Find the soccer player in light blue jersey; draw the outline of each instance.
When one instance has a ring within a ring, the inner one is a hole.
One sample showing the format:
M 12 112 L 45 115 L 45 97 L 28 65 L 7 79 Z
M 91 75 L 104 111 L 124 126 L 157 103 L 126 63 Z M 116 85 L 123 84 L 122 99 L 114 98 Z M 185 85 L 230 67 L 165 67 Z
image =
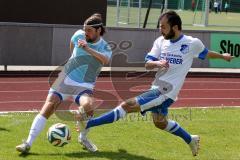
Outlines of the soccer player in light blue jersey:
M 53 84 L 50 89 L 45 103 L 42 108 L 40 112 L 35 118 L 32 124 L 27 140 L 20 145 L 16 146 L 16 150 L 22 153 L 28 153 L 32 144 L 35 139 L 43 129 L 45 125 L 46 121 L 55 111 L 62 102 L 68 99 L 72 100 L 79 105 L 80 113 L 85 114 L 85 117 L 92 116 L 94 109 L 92 105 L 93 103 L 93 99 L 92 95 L 96 80 L 101 70 L 102 66 L 108 63 L 111 57 L 112 53 L 110 47 L 107 43 L 102 37 L 105 32 L 100 14 L 94 14 L 85 21 L 83 30 L 79 30 L 72 36 L 70 44 L 70 49 L 72 53 L 71 57 L 64 66 L 58 77 Z M 84 137 L 83 138 L 79 138 L 79 142 L 89 149 L 87 150 L 95 151 L 97 150 L 96 146 L 95 146 Z M 84 117 L 82 115 L 82 120 Z
M 152 84 L 152 88 L 139 96 L 129 99 L 123 102 L 118 106 L 109 112 L 104 114 L 99 117 L 88 120 L 83 127 L 80 135 L 84 137 L 88 132 L 91 127 L 92 127 L 114 122 L 124 117 L 127 113 L 134 112 L 141 112 L 143 116 L 148 111 L 152 112 L 153 121 L 156 127 L 183 139 L 185 143 L 189 145 L 189 146 L 194 157 L 198 154 L 200 138 L 200 135 L 192 135 L 180 126 L 181 125 L 175 121 L 167 118 L 168 113 L 168 109 L 176 100 L 180 90 L 184 82 L 186 76 L 192 64 L 194 57 L 201 59 L 210 58 L 218 58 L 229 62 L 233 57 L 227 53 L 221 54 L 208 50 L 199 39 L 184 35 L 182 32 L 182 24 L 181 19 L 177 13 L 173 11 L 169 11 L 160 16 L 160 32 L 163 35 L 156 39 L 151 50 L 147 55 L 145 59 L 146 61 L 145 65 L 146 69 L 151 70 L 155 68 L 159 69 Z

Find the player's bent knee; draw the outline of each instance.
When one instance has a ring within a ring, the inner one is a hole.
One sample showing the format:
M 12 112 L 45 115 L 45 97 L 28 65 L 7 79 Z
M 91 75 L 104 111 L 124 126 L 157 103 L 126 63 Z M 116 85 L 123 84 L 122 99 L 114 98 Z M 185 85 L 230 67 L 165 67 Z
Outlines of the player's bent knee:
M 93 112 L 95 109 L 93 105 L 93 103 L 90 99 L 89 101 L 85 101 L 83 104 L 82 102 L 80 107 L 83 107 L 84 111 L 88 116 L 92 116 L 93 114 Z
M 163 130 L 167 127 L 168 122 L 166 118 L 162 117 L 153 117 L 153 121 L 155 126 L 156 127 Z
M 92 104 L 88 104 L 81 106 L 84 108 L 84 112 L 89 116 L 93 116 L 95 108 L 94 108 Z
M 122 108 L 127 112 L 132 112 L 130 111 L 134 110 L 134 108 L 136 105 L 137 104 L 135 99 L 131 98 L 133 99 L 129 99 L 125 101 L 121 104 Z
M 136 103 L 135 99 L 129 99 L 123 102 L 123 103 L 128 106 L 130 107 L 135 105 Z
M 85 96 L 81 96 L 79 100 L 79 103 L 81 107 L 82 105 L 85 109 L 85 107 L 88 108 L 92 106 L 93 106 L 93 102 L 94 102 L 93 98 L 88 96 L 89 95 L 83 95 Z
M 154 122 L 155 127 L 159 128 L 159 129 L 163 130 L 167 127 L 167 123 L 163 122 Z

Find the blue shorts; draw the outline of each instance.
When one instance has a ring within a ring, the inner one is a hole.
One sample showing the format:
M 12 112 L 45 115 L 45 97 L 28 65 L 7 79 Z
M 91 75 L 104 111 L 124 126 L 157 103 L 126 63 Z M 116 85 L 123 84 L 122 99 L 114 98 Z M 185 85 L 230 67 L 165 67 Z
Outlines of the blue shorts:
M 162 94 L 161 93 L 158 89 L 152 89 L 136 97 L 136 99 L 138 103 L 140 106 L 141 110 L 141 114 L 144 115 L 147 111 L 151 111 L 153 113 L 161 114 L 165 116 L 167 116 L 168 112 L 168 109 L 174 102 L 175 101 Z

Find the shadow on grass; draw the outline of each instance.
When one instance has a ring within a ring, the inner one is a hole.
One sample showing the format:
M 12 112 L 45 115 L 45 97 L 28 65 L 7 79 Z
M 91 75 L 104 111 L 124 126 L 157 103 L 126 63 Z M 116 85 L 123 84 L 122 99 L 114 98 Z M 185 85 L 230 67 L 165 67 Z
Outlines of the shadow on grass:
M 23 153 L 19 154 L 19 157 L 23 157 L 34 156 L 38 156 L 42 154 L 34 153 L 29 152 L 31 153 Z
M 0 127 L 0 131 L 3 131 L 10 132 L 10 130 L 5 128 Z
M 19 157 L 24 157 L 33 156 L 37 156 L 34 158 L 39 159 L 36 157 L 41 156 L 46 156 L 44 155 L 51 156 L 65 156 L 70 158 L 68 159 L 77 158 L 104 158 L 110 160 L 122 159 L 125 160 L 154 160 L 154 159 L 143 156 L 131 154 L 126 151 L 127 150 L 119 149 L 118 152 L 106 152 L 108 151 L 102 152 L 97 152 L 93 153 L 89 152 L 77 152 L 67 153 L 63 154 L 59 153 L 42 154 L 34 153 L 20 154 Z
M 122 159 L 137 160 L 135 159 L 140 160 L 154 160 L 154 159 L 138 155 L 131 154 L 126 151 L 127 150 L 119 149 L 118 152 L 106 152 L 108 151 L 102 152 L 97 152 L 93 153 L 87 152 L 76 152 L 64 154 L 68 157 L 73 158 L 104 158 L 111 160 Z

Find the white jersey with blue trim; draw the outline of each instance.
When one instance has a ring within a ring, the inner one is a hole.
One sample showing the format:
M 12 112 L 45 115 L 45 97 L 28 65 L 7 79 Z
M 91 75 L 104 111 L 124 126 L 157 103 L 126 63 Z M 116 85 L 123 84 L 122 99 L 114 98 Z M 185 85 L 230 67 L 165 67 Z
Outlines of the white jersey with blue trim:
M 88 88 L 93 88 L 95 85 L 96 80 L 101 70 L 102 66 L 101 62 L 81 48 L 78 47 L 78 39 L 85 40 L 85 33 L 83 30 L 79 30 L 72 36 L 71 41 L 74 45 L 74 47 L 72 55 L 64 67 L 64 71 L 66 75 L 67 76 L 65 81 L 66 83 L 70 82 L 73 84 L 83 84 Z M 88 43 L 88 46 L 106 57 L 110 59 L 112 54 L 111 48 L 110 47 L 106 41 L 101 37 L 99 41 L 95 43 Z
M 184 82 L 186 76 L 191 67 L 193 60 L 193 58 L 197 57 L 204 60 L 208 52 L 208 50 L 198 38 L 194 38 L 190 36 L 182 35 L 175 41 L 169 40 L 165 40 L 163 36 L 162 36 L 155 40 L 155 41 L 151 50 L 147 55 L 146 57 L 146 61 L 150 60 L 154 61 L 161 60 L 163 59 L 168 61 L 169 65 L 169 66 L 168 70 L 163 70 L 159 69 L 155 76 L 155 80 L 153 82 L 152 87 L 155 88 L 162 88 L 166 87 L 160 85 L 171 85 L 171 90 L 165 93 L 166 96 L 174 100 L 176 100 L 179 92 Z

